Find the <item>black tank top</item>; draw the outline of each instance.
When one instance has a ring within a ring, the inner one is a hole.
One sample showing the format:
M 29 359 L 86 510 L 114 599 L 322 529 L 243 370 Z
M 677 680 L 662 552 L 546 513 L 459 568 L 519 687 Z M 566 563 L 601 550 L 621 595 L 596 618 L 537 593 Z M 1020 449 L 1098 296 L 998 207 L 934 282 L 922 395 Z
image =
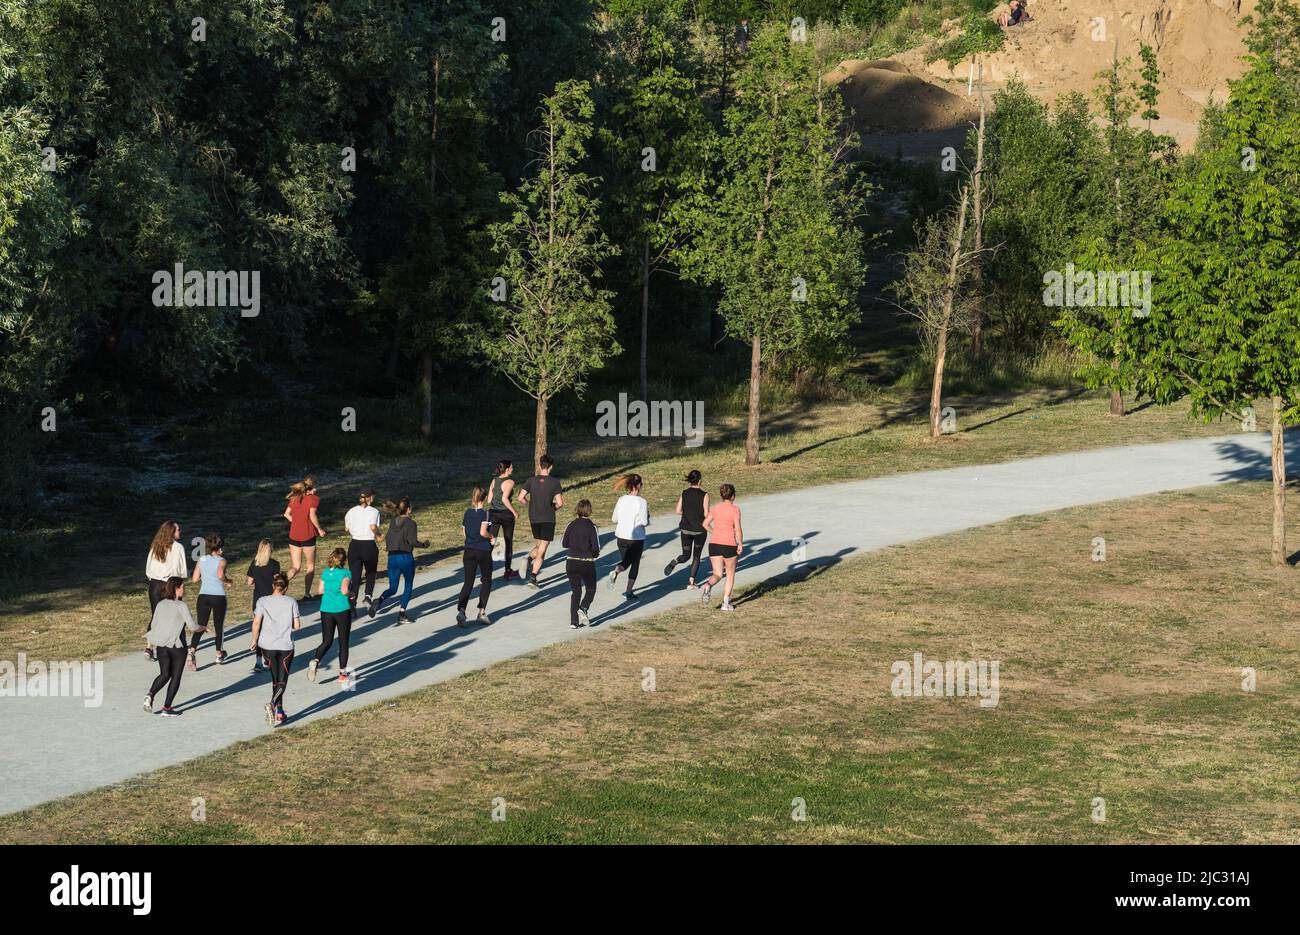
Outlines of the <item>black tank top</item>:
M 698 488 L 687 488 L 681 493 L 682 513 L 679 527 L 684 530 L 692 532 L 698 532 L 703 531 L 703 523 L 705 516 L 703 506 L 705 495 L 705 490 Z

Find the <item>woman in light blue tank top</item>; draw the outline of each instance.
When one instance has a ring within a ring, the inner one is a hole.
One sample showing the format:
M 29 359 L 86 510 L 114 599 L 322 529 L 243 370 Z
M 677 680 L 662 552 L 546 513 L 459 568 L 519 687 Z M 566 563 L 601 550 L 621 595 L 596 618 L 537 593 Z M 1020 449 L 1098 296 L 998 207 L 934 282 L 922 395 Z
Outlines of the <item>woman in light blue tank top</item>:
M 191 580 L 201 582 L 197 603 L 197 617 L 200 622 L 200 630 L 194 633 L 186 667 L 192 671 L 197 671 L 197 650 L 209 617 L 213 619 L 213 631 L 217 664 L 223 664 L 227 655 L 223 648 L 223 631 L 227 605 L 226 585 L 232 582 L 227 576 L 227 564 L 224 555 L 224 541 L 218 533 L 209 533 L 205 538 L 205 553 L 195 564 Z

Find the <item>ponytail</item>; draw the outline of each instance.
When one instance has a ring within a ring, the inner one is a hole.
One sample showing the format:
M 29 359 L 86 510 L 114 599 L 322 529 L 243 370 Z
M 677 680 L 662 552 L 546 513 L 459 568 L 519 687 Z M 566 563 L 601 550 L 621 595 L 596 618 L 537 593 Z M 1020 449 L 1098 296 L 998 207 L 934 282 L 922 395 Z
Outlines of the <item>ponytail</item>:
M 692 470 L 686 475 L 685 480 L 688 485 L 694 486 L 699 484 L 702 479 L 702 473 L 698 470 Z
M 643 481 L 641 476 L 634 473 L 619 476 L 614 482 L 613 489 L 616 493 L 623 492 L 630 492 L 642 487 Z
M 397 502 L 389 501 L 385 501 L 382 506 L 383 512 L 399 516 L 405 515 L 411 508 L 411 501 L 409 496 L 402 496 Z
M 497 462 L 494 469 L 494 477 L 499 477 L 506 471 L 512 467 L 512 461 L 503 459 Z

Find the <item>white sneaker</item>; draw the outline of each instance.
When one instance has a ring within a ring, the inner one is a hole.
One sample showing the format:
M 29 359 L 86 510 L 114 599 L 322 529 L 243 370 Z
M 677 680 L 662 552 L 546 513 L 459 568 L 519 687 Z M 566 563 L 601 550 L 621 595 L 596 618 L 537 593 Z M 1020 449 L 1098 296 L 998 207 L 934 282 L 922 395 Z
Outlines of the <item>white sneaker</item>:
M 317 679 L 318 660 L 314 659 L 309 663 L 307 674 L 309 681 L 315 682 Z
M 152 696 L 146 695 L 143 704 L 143 708 L 146 713 L 153 713 L 152 705 L 153 701 Z
M 708 605 L 712 586 L 707 583 L 701 587 L 701 592 L 699 600 L 701 604 Z
M 724 611 L 734 611 L 734 607 L 730 601 L 724 601 L 720 609 Z

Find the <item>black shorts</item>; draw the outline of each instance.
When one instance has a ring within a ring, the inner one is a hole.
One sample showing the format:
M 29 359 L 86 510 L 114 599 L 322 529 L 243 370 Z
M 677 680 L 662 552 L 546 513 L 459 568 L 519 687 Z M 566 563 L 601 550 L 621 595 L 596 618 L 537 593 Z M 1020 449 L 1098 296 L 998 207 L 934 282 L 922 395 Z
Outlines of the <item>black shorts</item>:
M 318 538 L 314 536 L 305 540 L 297 540 L 290 537 L 288 543 L 292 546 L 304 548 L 311 547 L 315 547 Z
M 710 557 L 736 558 L 737 554 L 737 547 L 733 545 L 723 545 L 710 543 L 708 547 L 708 553 Z
M 532 539 L 536 540 L 549 542 L 554 541 L 556 522 L 542 523 L 532 522 L 531 526 Z

